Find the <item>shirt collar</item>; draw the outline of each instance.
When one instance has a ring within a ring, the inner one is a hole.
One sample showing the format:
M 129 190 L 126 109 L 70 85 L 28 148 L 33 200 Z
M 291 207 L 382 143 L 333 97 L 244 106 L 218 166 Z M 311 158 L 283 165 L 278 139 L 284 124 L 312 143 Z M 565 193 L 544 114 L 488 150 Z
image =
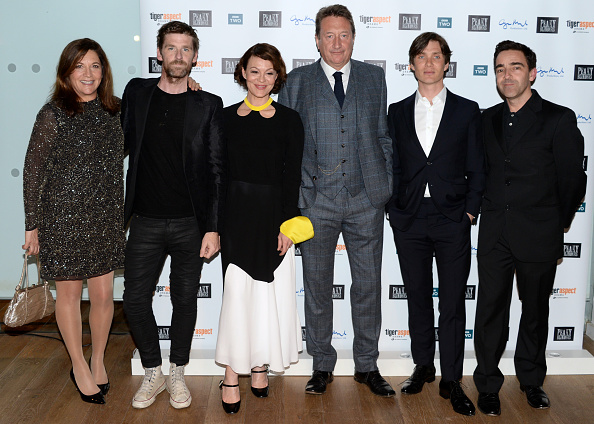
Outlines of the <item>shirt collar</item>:
M 432 99 L 431 100 L 434 105 L 437 103 L 442 102 L 440 103 L 445 103 L 447 95 L 447 90 L 445 86 L 444 86 L 440 92 Z M 424 98 L 421 94 L 418 89 L 416 90 L 415 105 L 416 105 L 423 101 L 427 102 L 429 105 L 429 99 Z
M 337 70 L 332 67 L 325 62 L 323 58 L 321 58 L 320 63 L 323 70 L 328 79 L 334 81 L 334 77 L 333 75 Z M 342 69 L 338 70 L 340 72 L 342 72 L 343 81 L 349 78 L 350 74 L 351 67 L 351 63 L 349 59 L 349 61 Z

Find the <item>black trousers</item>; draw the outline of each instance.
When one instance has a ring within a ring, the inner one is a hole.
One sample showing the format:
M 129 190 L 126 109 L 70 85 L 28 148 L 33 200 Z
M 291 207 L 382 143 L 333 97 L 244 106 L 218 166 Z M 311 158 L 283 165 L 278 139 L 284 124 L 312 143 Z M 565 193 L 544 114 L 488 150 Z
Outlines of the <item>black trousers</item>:
M 435 253 L 439 284 L 439 315 L 438 328 L 441 372 L 443 381 L 459 380 L 462 376 L 464 353 L 466 315 L 465 310 L 465 291 L 470 268 L 471 253 L 470 234 L 471 221 L 465 214 L 460 222 L 455 222 L 446 217 L 436 208 L 431 199 L 425 198 L 422 203 L 416 218 L 410 228 L 405 231 L 401 231 L 393 227 L 395 240 L 401 272 L 407 295 L 412 356 L 416 365 L 433 365 L 435 353 L 435 325 L 433 303 L 433 257 Z
M 152 308 L 153 293 L 167 255 L 171 255 L 170 294 L 173 310 L 169 334 L 171 342 L 170 362 L 181 366 L 189 362 L 189 355 L 197 314 L 197 296 L 203 260 L 200 256 L 201 238 L 196 219 L 192 217 L 175 219 L 156 219 L 143 217 L 135 214 L 131 221 L 125 256 L 124 308 L 132 334 L 140 354 L 142 365 L 147 368 L 158 366 L 162 363 L 157 325 Z
M 478 256 L 478 269 L 479 281 L 477 307 L 475 323 L 475 348 L 478 366 L 474 372 L 474 381 L 479 392 L 499 392 L 505 378 L 497 366 L 505 349 L 509 336 L 509 314 L 515 272 L 519 297 L 522 303 L 522 310 L 514 360 L 517 378 L 521 384 L 539 386 L 543 384 L 547 370 L 545 354 L 548 334 L 549 300 L 555 278 L 557 261 L 533 263 L 522 262 L 515 258 L 504 235 L 490 252 Z

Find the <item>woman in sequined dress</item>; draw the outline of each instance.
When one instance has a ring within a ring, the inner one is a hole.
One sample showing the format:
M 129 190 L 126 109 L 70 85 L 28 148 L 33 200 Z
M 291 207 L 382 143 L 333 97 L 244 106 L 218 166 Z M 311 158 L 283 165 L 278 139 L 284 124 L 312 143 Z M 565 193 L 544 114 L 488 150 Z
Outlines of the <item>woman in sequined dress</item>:
M 39 255 L 42 278 L 56 280 L 56 320 L 72 363 L 71 377 L 83 400 L 92 403 L 104 403 L 109 384 L 103 360 L 113 315 L 113 271 L 122 267 L 125 242 L 123 219 L 123 135 L 120 124 L 120 100 L 113 95 L 113 80 L 108 60 L 101 46 L 93 40 L 86 38 L 73 41 L 66 46 L 58 62 L 56 79 L 50 101 L 42 107 L 35 121 L 24 164 L 25 243 L 23 247 L 28 254 Z M 80 306 L 83 280 L 87 280 L 88 292 L 91 305 L 89 315 L 92 343 L 92 355 L 88 366 L 82 352 L 82 324 Z

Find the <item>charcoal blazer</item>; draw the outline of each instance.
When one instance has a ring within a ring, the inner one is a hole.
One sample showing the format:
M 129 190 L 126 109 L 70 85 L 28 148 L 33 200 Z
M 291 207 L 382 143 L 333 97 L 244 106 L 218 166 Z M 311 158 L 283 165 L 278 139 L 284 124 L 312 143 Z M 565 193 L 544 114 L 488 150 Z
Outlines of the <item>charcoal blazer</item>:
M 387 207 L 391 225 L 405 232 L 415 219 L 428 183 L 432 200 L 439 211 L 453 221 L 460 222 L 469 213 L 478 216 L 485 183 L 484 158 L 480 111 L 477 103 L 454 94 L 448 90 L 443 113 L 432 148 L 427 157 L 417 136 L 415 125 L 415 102 L 416 92 L 411 96 L 397 103 L 390 105 L 388 113 L 388 126 L 393 145 L 393 175 L 394 181 L 392 197 Z
M 542 99 L 536 91 L 532 90 L 533 99 L 529 100 L 522 109 L 522 117 L 519 122 L 517 142 L 507 148 L 504 141 L 503 130 L 504 103 L 498 104 L 486 110 L 483 114 L 484 139 L 487 162 L 487 179 L 479 231 L 478 255 L 486 255 L 491 251 L 505 229 L 505 235 L 513 255 L 523 262 L 541 262 L 555 260 L 562 257 L 564 228 L 569 227 L 576 210 L 585 195 L 586 185 L 586 176 L 583 170 L 584 140 L 577 126 L 575 114 L 569 109 Z
M 185 176 L 194 212 L 201 234 L 208 232 L 219 232 L 226 185 L 227 158 L 224 140 L 222 121 L 222 101 L 219 97 L 204 91 L 194 91 L 188 90 L 183 133 L 182 156 Z M 129 155 L 129 164 L 126 178 L 125 221 L 127 225 L 133 213 L 135 190 L 139 156 L 141 150 L 147 116 L 152 96 L 159 82 L 159 78 L 144 79 L 136 78 L 128 82 L 122 98 L 121 120 L 125 139 L 125 149 Z
M 348 83 L 344 108 L 352 101 L 356 102 L 357 117 L 356 122 L 356 138 L 358 149 L 358 157 L 366 193 L 374 208 L 382 209 L 391 196 L 392 172 L 392 146 L 388 134 L 386 122 L 387 94 L 384 71 L 379 67 L 351 59 L 351 70 Z M 300 193 L 299 208 L 309 208 L 315 203 L 319 172 L 317 152 L 317 144 L 323 133 L 333 129 L 338 134 L 341 127 L 328 128 L 325 116 L 334 116 L 341 111 L 332 88 L 318 60 L 314 63 L 292 70 L 286 84 L 279 94 L 279 102 L 299 112 L 304 123 L 305 137 L 302 165 L 302 183 Z M 340 145 L 336 143 L 336 155 L 340 155 Z M 354 97 L 350 92 L 357 92 Z

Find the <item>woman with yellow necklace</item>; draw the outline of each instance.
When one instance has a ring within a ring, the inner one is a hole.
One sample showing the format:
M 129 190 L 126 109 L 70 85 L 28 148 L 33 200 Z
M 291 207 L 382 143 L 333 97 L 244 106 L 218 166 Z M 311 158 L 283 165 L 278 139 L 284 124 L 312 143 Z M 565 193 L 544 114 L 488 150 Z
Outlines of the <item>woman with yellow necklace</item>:
M 235 81 L 247 91 L 247 97 L 241 102 L 225 108 L 224 113 L 229 163 L 229 183 L 223 232 L 221 236 L 224 288 L 215 360 L 226 367 L 225 378 L 220 383 L 223 409 L 228 413 L 238 412 L 240 404 L 238 374 L 252 374 L 251 390 L 256 397 L 268 396 L 268 371 L 281 372 L 298 360 L 298 352 L 302 350 L 301 329 L 296 307 L 294 250 L 293 241 L 279 230 L 283 222 L 300 215 L 297 205 L 300 185 L 304 130 L 298 113 L 273 101 L 269 94 L 278 92 L 286 80 L 286 68 L 279 51 L 273 46 L 263 43 L 252 46 L 241 58 L 235 71 Z

